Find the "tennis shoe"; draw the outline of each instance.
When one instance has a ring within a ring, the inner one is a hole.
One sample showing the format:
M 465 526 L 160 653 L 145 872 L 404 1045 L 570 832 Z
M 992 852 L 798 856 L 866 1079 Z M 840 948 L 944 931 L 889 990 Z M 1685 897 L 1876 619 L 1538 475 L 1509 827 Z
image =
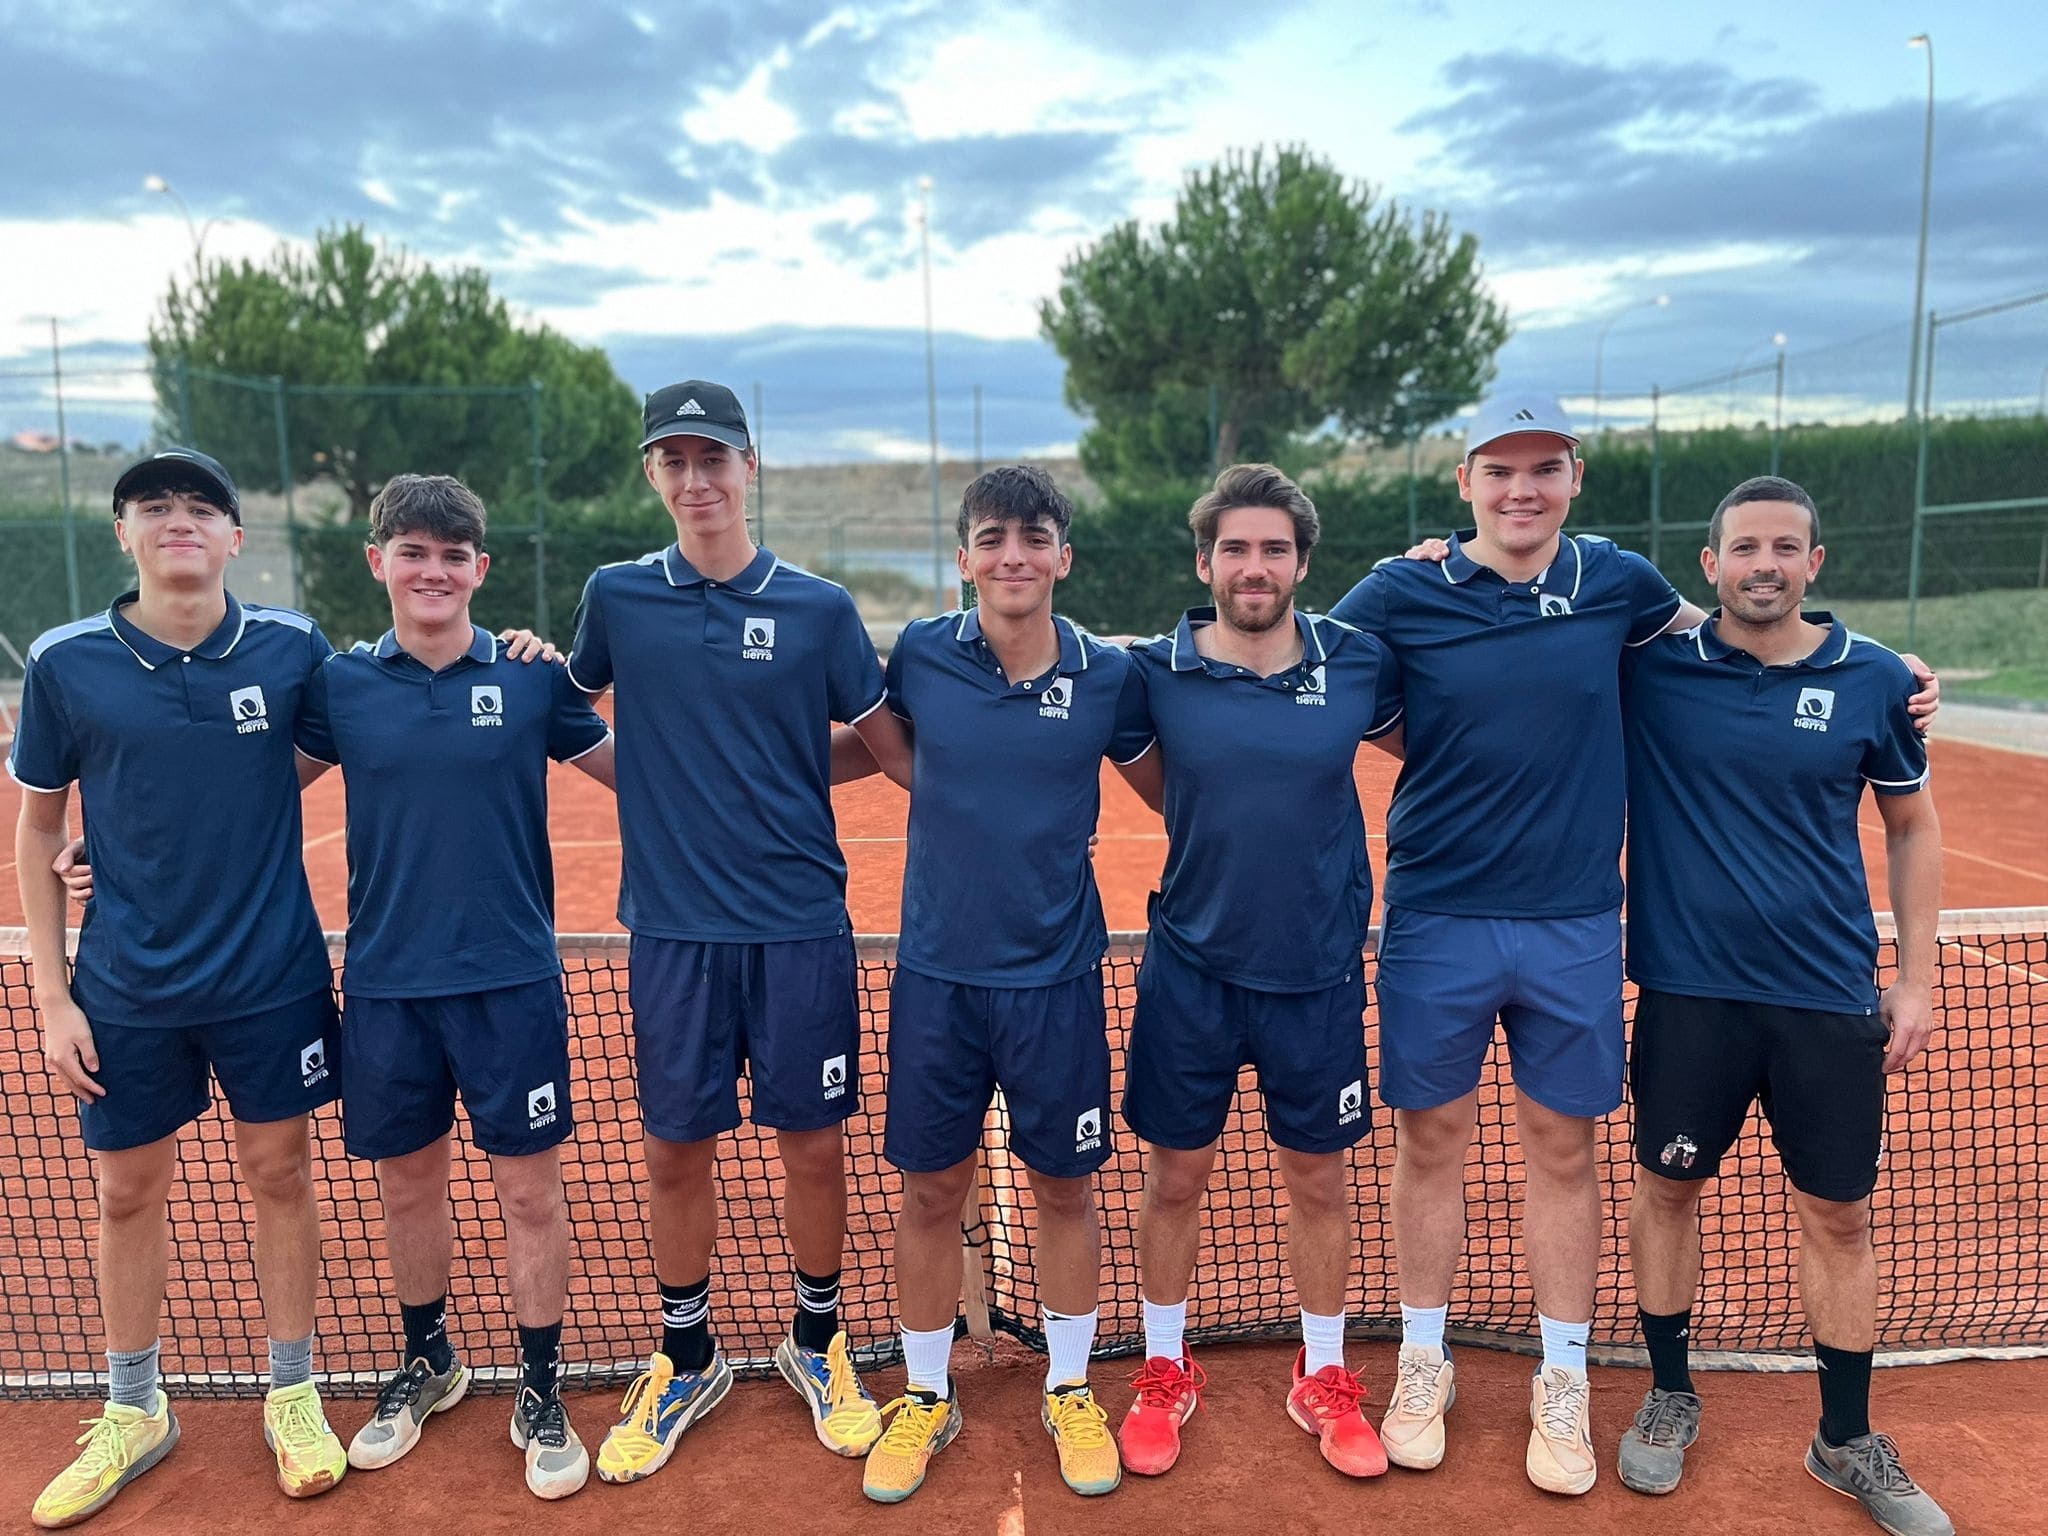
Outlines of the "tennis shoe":
M 1625 1486 L 1642 1494 L 1661 1495 L 1674 1491 L 1681 1479 L 1686 1451 L 1698 1438 L 1702 1407 L 1700 1398 L 1692 1393 L 1652 1388 L 1620 1443 L 1617 1462 L 1618 1473 Z
M 470 1377 L 458 1357 L 445 1372 L 435 1373 L 427 1359 L 417 1358 L 387 1380 L 379 1392 L 373 1416 L 357 1431 L 348 1448 L 349 1466 L 364 1471 L 386 1467 L 407 1454 L 417 1442 L 427 1416 L 454 1407 L 466 1394 Z
M 1525 1461 L 1528 1478 L 1540 1489 L 1558 1494 L 1581 1495 L 1591 1489 L 1597 1478 L 1597 1464 L 1590 1432 L 1590 1384 L 1585 1373 L 1560 1366 L 1541 1370 L 1532 1380 L 1531 1429 Z
M 1181 1428 L 1196 1413 L 1206 1376 L 1184 1347 L 1179 1360 L 1151 1357 L 1131 1379 L 1137 1395 L 1120 1428 L 1118 1438 L 1123 1467 L 1134 1473 L 1147 1476 L 1162 1475 L 1174 1465 L 1181 1450 Z
M 263 1421 L 265 1442 L 276 1458 L 278 1486 L 291 1498 L 310 1498 L 332 1490 L 349 1467 L 346 1452 L 325 1417 L 316 1386 L 311 1380 L 270 1392 L 266 1398 Z
M 1817 1433 L 1805 1456 L 1806 1471 L 1826 1487 L 1860 1502 L 1880 1528 L 1894 1536 L 1953 1536 L 1955 1526 L 1937 1503 L 1919 1487 L 1903 1468 L 1896 1445 L 1887 1434 L 1869 1434 L 1853 1438 L 1841 1447 L 1831 1446 Z
M 544 1500 L 562 1499 L 580 1490 L 587 1483 L 590 1458 L 572 1426 L 558 1392 L 549 1392 L 545 1397 L 526 1386 L 520 1392 L 510 1424 L 510 1441 L 525 1454 L 525 1481 L 530 1492 Z
M 846 1334 L 840 1330 L 823 1353 L 800 1346 L 791 1334 L 778 1345 L 774 1357 L 777 1370 L 804 1400 L 811 1413 L 818 1440 L 834 1454 L 849 1458 L 865 1456 L 882 1434 L 881 1414 L 852 1364 Z
M 666 1463 L 681 1435 L 723 1401 L 731 1388 L 734 1377 L 721 1352 L 715 1349 L 711 1362 L 702 1371 L 678 1372 L 664 1354 L 657 1352 L 651 1358 L 649 1369 L 635 1379 L 622 1402 L 622 1419 L 608 1431 L 597 1458 L 598 1476 L 609 1483 L 629 1483 L 650 1475 Z
M 1380 1426 L 1380 1434 L 1389 1462 L 1413 1470 L 1430 1470 L 1442 1463 L 1446 1448 L 1445 1420 L 1455 1400 L 1455 1372 L 1447 1351 L 1439 1346 L 1404 1345 L 1399 1352 L 1392 1400 Z
M 1075 1493 L 1092 1496 L 1108 1493 L 1119 1485 L 1122 1471 L 1117 1447 L 1107 1428 L 1107 1413 L 1093 1397 L 1087 1382 L 1065 1383 L 1045 1393 L 1041 1409 L 1041 1422 L 1056 1444 L 1062 1478 Z
M 180 1427 L 165 1395 L 159 1390 L 153 1414 L 130 1405 L 107 1402 L 101 1416 L 80 1421 L 87 1431 L 76 1440 L 82 1452 L 41 1491 L 32 1508 L 33 1524 L 46 1529 L 64 1528 L 89 1518 L 110 1503 L 123 1488 L 162 1461 L 179 1442 Z
M 916 1492 L 924 1480 L 930 1459 L 954 1440 L 962 1429 L 963 1419 L 956 1403 L 924 1388 L 907 1387 L 905 1393 L 879 1410 L 887 1426 L 867 1454 L 862 1487 L 867 1498 L 882 1503 L 902 1502 Z
M 1365 1391 L 1357 1376 L 1340 1363 L 1328 1365 L 1312 1374 L 1305 1374 L 1306 1346 L 1298 1351 L 1287 1406 L 1288 1417 L 1298 1426 L 1318 1438 L 1322 1457 L 1329 1465 L 1348 1476 L 1360 1478 L 1382 1475 L 1389 1465 L 1386 1451 L 1363 1410 Z

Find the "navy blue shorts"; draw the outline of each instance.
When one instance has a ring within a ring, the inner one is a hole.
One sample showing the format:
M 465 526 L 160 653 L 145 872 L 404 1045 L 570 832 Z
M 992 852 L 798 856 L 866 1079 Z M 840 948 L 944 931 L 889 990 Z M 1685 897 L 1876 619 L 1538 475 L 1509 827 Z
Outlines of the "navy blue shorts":
M 750 1081 L 752 1123 L 774 1129 L 805 1132 L 839 1123 L 856 1113 L 860 1102 L 859 1017 L 854 946 L 850 936 L 761 944 L 713 943 L 636 936 L 631 940 L 629 990 L 633 1014 L 639 1094 L 646 1130 L 667 1141 L 696 1142 L 735 1129 L 742 1120 L 738 1081 L 743 1070 Z
M 1271 1140 L 1287 1150 L 1313 1154 L 1341 1151 L 1363 1139 L 1370 1127 L 1364 1028 L 1365 985 L 1361 966 L 1331 988 L 1305 993 L 1278 993 L 1246 988 L 1208 976 L 1175 954 L 1155 938 L 1148 943 L 1140 973 L 1127 1064 L 1123 1119 L 1142 1140 L 1171 1149 L 1191 1150 L 1207 1146 L 1222 1134 L 1243 1065 L 1256 1066 Z
M 1620 912 L 1557 918 L 1478 918 L 1390 908 L 1386 911 L 1375 985 L 1379 1009 L 1382 1101 L 1392 1108 L 1422 1110 L 1454 1102 L 1477 1089 L 1497 1024 L 1505 1029 L 1516 1088 L 1555 1113 L 1584 1118 L 1603 1117 L 1621 1104 L 1625 1063 Z
M 153 1028 L 91 1023 L 101 1070 L 94 1076 L 107 1091 L 100 1100 L 80 1100 L 79 1117 L 85 1145 L 95 1151 L 118 1151 L 148 1145 L 198 1119 L 210 1106 L 209 1072 L 217 1080 L 234 1120 L 251 1123 L 273 1122 L 304 1115 L 338 1097 L 341 1045 L 332 994 L 325 988 L 265 1012 L 207 1024 Z
M 994 1089 L 1001 1086 L 1009 1118 L 1009 1143 L 1029 1169 L 1054 1178 L 1088 1176 L 1109 1158 L 1112 1143 L 1105 1116 L 1110 1099 L 1110 1065 L 1102 978 L 1099 964 L 1076 978 L 1041 987 L 1005 988 L 950 983 L 897 967 L 891 991 L 885 1157 L 905 1172 L 934 1173 L 953 1167 L 975 1152 Z
M 370 998 L 344 994 L 343 1136 L 350 1155 L 375 1160 L 405 1156 L 431 1144 L 452 1130 L 457 1091 L 467 1110 L 476 1147 L 493 1156 L 528 1156 L 559 1144 L 572 1133 L 567 1007 L 559 976 L 528 983 L 472 993 L 413 999 Z

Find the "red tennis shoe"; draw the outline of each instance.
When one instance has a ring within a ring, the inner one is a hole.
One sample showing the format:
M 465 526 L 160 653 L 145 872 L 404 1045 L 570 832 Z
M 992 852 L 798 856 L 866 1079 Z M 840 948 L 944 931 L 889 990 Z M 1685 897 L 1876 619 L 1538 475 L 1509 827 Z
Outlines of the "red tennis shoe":
M 1312 1375 L 1304 1376 L 1305 1346 L 1297 1355 L 1287 1407 L 1289 1417 L 1305 1431 L 1318 1436 L 1322 1457 L 1341 1473 L 1359 1478 L 1382 1475 L 1388 1467 L 1387 1455 L 1377 1433 L 1363 1413 L 1365 1391 L 1357 1376 L 1340 1364 L 1326 1366 Z
M 1180 1452 L 1181 1428 L 1196 1411 L 1206 1376 L 1185 1347 L 1178 1362 L 1164 1357 L 1151 1357 L 1131 1379 L 1137 1395 L 1120 1428 L 1118 1442 L 1125 1470 L 1149 1477 L 1167 1472 L 1175 1463 Z

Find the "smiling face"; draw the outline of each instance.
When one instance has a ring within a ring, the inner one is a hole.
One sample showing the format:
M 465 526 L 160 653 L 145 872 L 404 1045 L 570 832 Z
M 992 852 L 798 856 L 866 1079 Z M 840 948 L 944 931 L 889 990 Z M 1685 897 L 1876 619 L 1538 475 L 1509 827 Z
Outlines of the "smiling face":
M 731 533 L 735 526 L 744 527 L 747 489 L 756 475 L 755 455 L 707 437 L 674 436 L 657 440 L 644 453 L 644 473 L 674 520 L 680 536 L 709 540 Z
M 124 503 L 114 526 L 120 547 L 135 559 L 142 586 L 221 587 L 226 565 L 242 549 L 243 531 L 234 518 L 213 496 L 199 490 L 148 490 Z
M 979 605 L 1007 619 L 1023 619 L 1050 609 L 1054 587 L 1071 569 L 1072 551 L 1051 519 L 989 516 L 973 520 L 957 557 L 961 576 L 974 584 Z
M 485 577 L 491 560 L 470 541 L 449 542 L 422 530 L 398 532 L 381 545 L 370 545 L 367 556 L 374 577 L 388 589 L 395 622 L 410 629 L 435 630 L 454 624 L 468 626 L 470 599 Z
M 1544 433 L 1524 433 L 1498 439 L 1479 448 L 1456 471 L 1461 498 L 1472 505 L 1480 545 L 1516 561 L 1532 559 L 1552 551 L 1571 503 L 1582 487 L 1583 467 L 1567 439 Z
M 1714 585 L 1722 610 L 1744 624 L 1761 627 L 1797 618 L 1807 588 L 1817 575 L 1824 560 L 1824 548 L 1812 541 L 1812 516 L 1805 507 L 1786 501 L 1753 501 L 1726 508 L 1720 518 L 1720 547 L 1702 549 L 1702 570 Z
M 1285 509 L 1247 506 L 1227 509 L 1216 520 L 1214 546 L 1197 554 L 1197 574 L 1211 589 L 1220 622 L 1244 635 L 1269 632 L 1291 613 L 1294 594 L 1308 567 L 1297 546 L 1295 520 Z

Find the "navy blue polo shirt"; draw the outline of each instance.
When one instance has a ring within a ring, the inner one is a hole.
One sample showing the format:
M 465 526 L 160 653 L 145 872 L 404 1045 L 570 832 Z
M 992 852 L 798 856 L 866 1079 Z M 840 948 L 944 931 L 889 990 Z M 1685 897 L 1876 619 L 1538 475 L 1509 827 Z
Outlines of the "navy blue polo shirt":
M 1900 657 L 1820 612 L 1807 620 L 1830 628 L 1820 647 L 1800 662 L 1769 667 L 1723 641 L 1710 622 L 1631 652 L 1625 670 L 1629 802 L 1627 970 L 1638 985 L 1675 993 L 1865 1014 L 1875 1010 L 1878 946 L 1856 818 L 1866 784 L 1878 795 L 1915 794 L 1928 780 L 1927 751 L 1906 707 L 1918 685 Z
M 353 996 L 384 998 L 449 996 L 524 984 L 554 976 L 562 970 L 554 932 L 553 874 L 547 824 L 546 762 L 571 760 L 603 744 L 609 729 L 561 666 L 506 660 L 492 635 L 475 627 L 469 652 L 437 672 L 401 649 L 393 632 L 328 659 L 312 681 L 299 725 L 298 747 L 311 758 L 341 765 L 346 789 L 350 919 L 343 989 Z
M 1449 915 L 1524 918 L 1590 915 L 1619 907 L 1625 796 L 1619 677 L 1620 655 L 1660 634 L 1682 605 L 1675 589 L 1648 561 L 1595 535 L 1563 536 L 1551 567 L 1530 582 L 1510 582 L 1464 553 L 1471 529 L 1451 539 L 1451 553 L 1442 564 L 1398 558 L 1381 562 L 1330 613 L 1382 639 L 1399 658 L 1407 705 L 1404 760 L 1388 815 L 1387 905 Z
M 1132 648 L 1163 762 L 1168 854 L 1152 919 L 1152 941 L 1167 943 L 1186 962 L 1217 979 L 1266 992 L 1308 992 L 1336 985 L 1359 964 L 1374 886 L 1353 770 L 1359 743 L 1389 732 L 1402 718 L 1402 673 L 1392 651 L 1373 637 L 1324 616 L 1296 613 L 1304 654 L 1298 666 L 1269 677 L 1198 654 L 1193 635 L 1216 620 L 1213 607 L 1189 610 L 1173 634 Z
M 890 708 L 914 727 L 914 764 L 898 964 L 935 979 L 978 986 L 1037 987 L 1069 980 L 1100 962 L 1107 935 L 1087 843 L 1098 823 L 1101 760 L 1127 763 L 1143 755 L 1153 740 L 1143 688 L 1126 653 L 1056 617 L 1060 655 L 1051 670 L 1034 678 L 1010 680 L 983 636 L 978 608 L 915 621 L 902 630 L 885 671 Z
M 847 590 L 762 551 L 732 581 L 709 581 L 673 546 L 593 573 L 579 607 L 570 673 L 586 693 L 616 687 L 617 785 L 624 858 L 618 918 L 634 935 L 705 942 L 782 943 L 847 933 L 845 877 L 830 798 L 830 722 L 857 722 L 884 701 L 882 667 Z
M 72 993 L 90 1021 L 132 1027 L 176 1027 L 239 1018 L 278 1007 L 330 986 L 331 973 L 304 871 L 294 728 L 307 684 L 332 649 L 312 619 L 294 611 L 240 604 L 230 593 L 221 626 L 191 651 L 181 651 L 144 633 L 119 611 L 139 596 L 130 591 L 105 612 L 46 632 L 31 645 L 9 772 L 29 790 L 55 791 L 78 783 L 95 893 L 84 914 Z

